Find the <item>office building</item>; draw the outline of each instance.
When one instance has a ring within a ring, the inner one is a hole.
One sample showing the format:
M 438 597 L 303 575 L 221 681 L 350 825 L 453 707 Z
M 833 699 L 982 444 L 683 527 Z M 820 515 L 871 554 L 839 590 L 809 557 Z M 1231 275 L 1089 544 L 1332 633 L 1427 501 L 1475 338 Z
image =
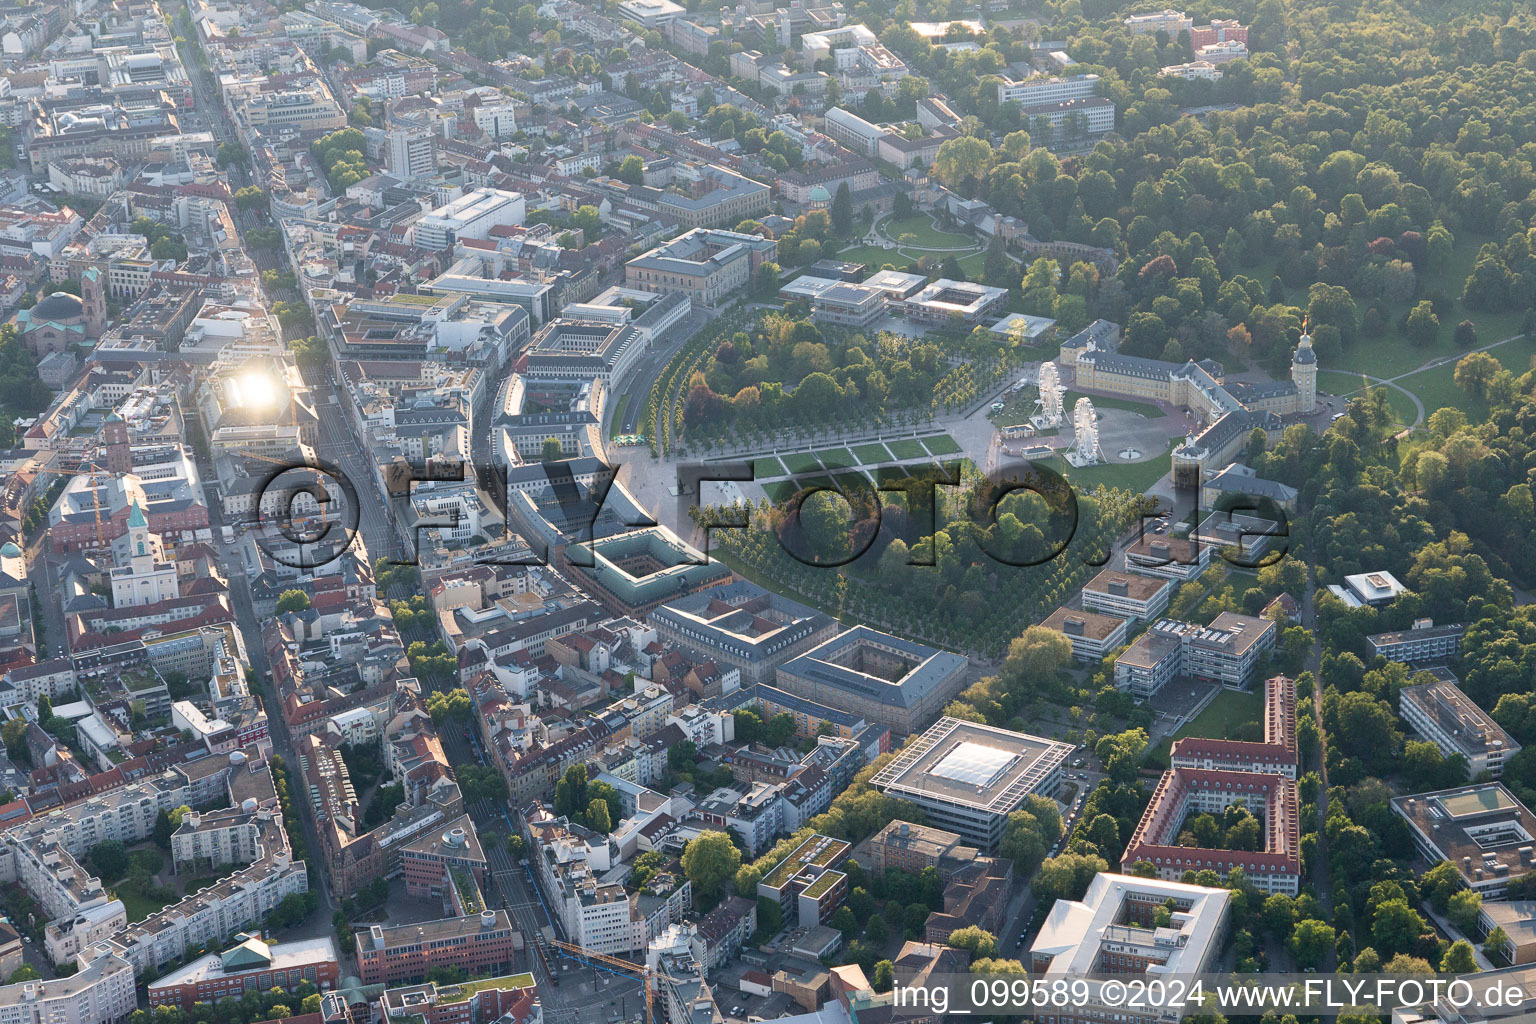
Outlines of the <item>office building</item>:
M 1533 870 L 1533 851 L 1536 847 L 1536 817 L 1503 784 L 1488 781 L 1429 793 L 1395 797 L 1391 801 L 1392 810 L 1408 823 L 1417 850 L 1431 863 L 1448 860 L 1460 875 L 1462 883 L 1488 901 L 1502 897 L 1510 881 L 1527 875 Z
M 1060 607 L 1041 623 L 1043 627 L 1062 633 L 1072 644 L 1073 656 L 1076 660 L 1092 663 L 1100 661 L 1112 651 L 1125 644 L 1129 625 L 1128 620 L 1115 615 L 1107 615 L 1085 610 L 1077 610 Z
M 812 319 L 818 323 L 863 328 L 875 322 L 886 312 L 886 294 L 879 289 L 865 285 L 839 282 L 819 292 L 812 301 Z
M 1445 756 L 1461 755 L 1467 761 L 1468 777 L 1475 778 L 1485 771 L 1493 778 L 1501 777 L 1506 762 L 1522 748 L 1503 728 L 1461 691 L 1453 681 L 1439 680 L 1434 682 L 1405 687 L 1400 692 L 1400 712 L 1405 722 L 1420 736 L 1436 745 Z
M 1167 609 L 1173 587 L 1172 583 L 1165 579 L 1106 569 L 1083 587 L 1082 604 L 1085 609 L 1144 622 L 1153 620 Z
M 428 971 L 437 966 L 462 968 L 472 976 L 495 976 L 510 970 L 515 954 L 515 930 L 506 910 L 486 910 L 476 914 L 422 923 L 393 926 L 373 925 L 357 934 L 357 959 L 363 984 L 396 984 L 424 979 Z
M 1164 975 L 1192 975 L 1217 970 L 1222 962 L 1231 921 L 1232 893 L 1225 889 L 1101 872 L 1094 877 L 1082 899 L 1055 901 L 1023 964 L 1033 976 L 1048 974 L 1071 979 L 1091 974 L 1147 975 L 1148 980 Z M 1163 1019 L 1177 1020 L 1180 1012 L 1158 1007 L 1129 1013 L 1123 999 L 1109 1002 L 1095 998 L 1097 985 L 1092 984 L 1086 998 L 1071 1000 L 1071 1005 L 1041 1009 L 1033 1015 L 1038 1024 L 1150 1024 Z M 1157 927 L 1155 916 L 1172 902 L 1171 922 L 1165 927 Z
M 1096 96 L 1100 77 L 1092 73 L 1068 77 L 1037 76 L 1019 81 L 1000 80 L 997 84 L 998 103 L 1015 102 L 1022 107 L 1031 107 Z
M 961 282 L 940 278 L 910 297 L 892 303 L 892 310 L 913 321 L 935 325 L 958 324 L 973 327 L 1000 312 L 1007 298 L 1008 290 L 969 282 Z
M 832 639 L 838 633 L 838 623 L 830 616 L 743 580 L 666 602 L 649 616 L 660 643 L 687 648 L 720 665 L 740 670 L 742 687 L 774 682 L 777 666 Z
M 1159 619 L 1117 659 L 1115 677 L 1117 687 L 1128 690 L 1139 698 L 1149 697 L 1176 675 L 1238 688 L 1245 688 L 1251 680 L 1262 655 L 1274 645 L 1278 629 L 1273 621 L 1224 611 L 1208 626 L 1172 619 Z
M 846 148 L 865 157 L 875 156 L 879 140 L 888 133 L 887 129 L 875 125 L 839 107 L 833 107 L 826 111 L 823 129 L 828 136 Z
M 385 154 L 385 165 L 391 175 L 404 181 L 430 176 L 436 173 L 436 135 L 428 126 L 410 126 L 390 129 L 388 133 L 388 147 Z
M 777 242 L 757 235 L 718 230 L 696 229 L 628 261 L 625 270 L 625 286 L 661 293 L 681 292 L 688 295 L 694 303 L 713 305 L 747 288 L 757 267 L 777 258 Z
M 757 897 L 779 903 L 786 924 L 798 922 L 802 928 L 826 923 L 848 893 L 847 875 L 835 868 L 847 858 L 852 846 L 846 841 L 813 834 L 758 882 Z
M 524 373 L 532 387 L 536 379 L 599 379 L 606 385 L 622 377 L 640 356 L 650 349 L 646 336 L 631 325 L 568 319 L 559 317 L 544 325 L 534 336 L 527 353 L 527 363 Z
M 1367 636 L 1366 641 L 1373 654 L 1412 665 L 1429 664 L 1443 662 L 1458 655 L 1466 626 L 1459 624 L 1436 626 L 1431 619 L 1419 619 L 1410 629 Z
M 489 238 L 492 227 L 522 226 L 526 215 L 526 202 L 522 194 L 493 188 L 479 188 L 425 214 L 415 225 L 415 242 L 423 248 L 435 251 L 444 249 L 459 241 L 468 239 L 483 240 Z
M 1062 766 L 1073 749 L 1068 744 L 945 716 L 911 742 L 871 780 L 876 789 L 922 808 L 927 820 L 936 827 L 952 831 L 984 851 L 996 850 L 1008 815 L 1020 808 L 1028 795 L 1054 796 L 1061 782 Z
M 860 625 L 777 667 L 777 688 L 820 703 L 850 711 L 901 736 L 919 730 L 940 714 L 943 708 L 963 687 L 967 661 L 963 657 Z

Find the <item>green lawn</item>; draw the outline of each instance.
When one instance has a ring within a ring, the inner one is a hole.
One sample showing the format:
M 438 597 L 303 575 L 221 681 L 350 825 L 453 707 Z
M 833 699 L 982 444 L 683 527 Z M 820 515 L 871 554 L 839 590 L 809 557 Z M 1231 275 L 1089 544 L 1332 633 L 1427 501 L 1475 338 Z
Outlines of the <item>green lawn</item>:
M 1259 721 L 1263 708 L 1263 696 L 1256 692 L 1242 692 L 1223 689 L 1197 716 L 1155 747 L 1149 753 L 1149 760 L 1156 759 L 1166 766 L 1173 740 L 1189 736 L 1214 737 L 1220 738 L 1230 736 L 1235 728 L 1246 723 Z M 1171 686 L 1183 685 L 1176 680 L 1166 685 Z
M 610 438 L 622 432 L 622 426 L 624 413 L 631 396 L 627 393 L 619 396 L 612 415 L 609 433 Z
M 780 481 L 763 485 L 764 490 L 770 502 L 776 505 L 785 504 L 796 492 L 796 485 L 788 481 Z
M 136 923 L 165 908 L 164 904 L 135 893 L 124 890 L 117 893 L 118 898 L 123 902 L 129 923 Z
M 1068 390 L 1063 397 L 1063 408 L 1068 419 L 1070 419 L 1077 400 L 1083 397 L 1088 397 L 1096 409 L 1109 408 L 1132 412 L 1147 418 L 1155 418 L 1163 415 L 1156 405 L 1125 399 L 1095 395 L 1088 395 Z
M 836 254 L 835 258 L 841 261 L 865 264 L 871 273 L 877 271 L 888 263 L 902 271 L 916 261 L 894 249 L 887 250 L 876 246 L 865 246 L 861 245 L 846 249 Z
M 1356 375 L 1341 371 L 1319 370 L 1319 390 L 1335 396 L 1354 398 L 1370 383 Z M 1400 424 L 1412 424 L 1418 413 L 1411 400 L 1400 391 L 1391 386 L 1373 385 L 1385 389 L 1388 404 Z M 1426 406 L 1426 414 L 1433 411 L 1433 407 Z M 1406 386 L 1406 382 L 1398 382 Z
M 1335 360 L 1324 362 L 1330 368 L 1368 373 L 1383 378 L 1391 378 L 1410 372 L 1431 361 L 1447 357 L 1459 358 L 1461 352 L 1452 341 L 1455 325 L 1464 319 L 1472 321 L 1478 333 L 1480 346 L 1520 333 L 1523 310 L 1495 314 L 1467 309 L 1457 298 L 1449 314 L 1441 317 L 1441 332 L 1435 343 L 1425 347 L 1414 346 L 1397 328 L 1397 323 L 1413 303 L 1382 304 L 1389 326 L 1382 336 L 1375 338 L 1362 337 Z M 1459 297 L 1475 262 L 1479 248 L 1488 238 L 1466 235 L 1458 238 L 1447 271 L 1438 277 L 1421 277 L 1420 293 L 1425 294 L 1437 292 Z M 1288 301 L 1305 307 L 1307 295 L 1299 291 L 1287 297 Z
M 798 476 L 819 471 L 822 467 L 814 454 L 803 452 L 784 455 L 782 461 L 789 474 Z
M 903 439 L 885 443 L 895 459 L 902 461 L 924 458 L 928 456 L 928 452 L 919 441 Z
M 969 280 L 979 280 L 983 274 L 985 262 L 985 251 L 980 251 L 963 257 L 958 262 Z M 1018 276 L 1022 277 L 1022 270 Z
M 922 213 L 915 213 L 908 217 L 900 220 L 891 217 L 882 223 L 880 232 L 891 239 L 913 248 L 951 248 L 977 245 L 976 239 L 969 235 L 952 233 L 938 230 L 929 216 Z M 902 241 L 907 234 L 914 238 L 910 243 Z
M 1474 418 L 1481 418 L 1487 411 L 1484 403 L 1466 394 L 1454 381 L 1455 362 L 1460 359 L 1406 377 L 1396 382 L 1417 395 L 1424 404 L 1427 416 L 1442 407 L 1460 408 Z M 1494 348 L 1488 351 L 1506 368 L 1519 375 L 1528 371 L 1536 354 L 1536 339 L 1523 337 Z
M 770 479 L 786 475 L 786 471 L 782 462 L 774 457 L 765 457 L 753 460 L 753 470 L 757 480 Z
M 929 453 L 935 456 L 942 456 L 960 453 L 963 449 L 948 433 L 921 439 L 921 443 L 926 447 Z
M 852 450 L 860 465 L 868 465 L 881 463 L 891 460 L 891 455 L 883 444 L 873 443 L 860 445 L 854 446 Z
M 816 456 L 824 467 L 830 470 L 853 467 L 859 463 L 852 452 L 845 448 L 838 448 L 815 452 Z
M 1110 463 L 1078 469 L 1071 467 L 1061 456 L 1054 456 L 1045 462 L 1080 488 L 1089 489 L 1101 484 L 1106 486 L 1123 488 L 1138 493 L 1144 493 L 1171 469 L 1167 453 L 1173 448 L 1171 440 L 1161 455 L 1135 463 Z

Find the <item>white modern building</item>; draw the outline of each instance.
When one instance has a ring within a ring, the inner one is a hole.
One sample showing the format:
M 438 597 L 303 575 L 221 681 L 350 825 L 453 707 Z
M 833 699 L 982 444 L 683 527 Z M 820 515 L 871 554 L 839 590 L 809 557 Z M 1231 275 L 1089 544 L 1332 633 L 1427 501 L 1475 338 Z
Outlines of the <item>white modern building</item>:
M 526 217 L 526 200 L 521 194 L 493 188 L 480 188 L 464 195 L 424 215 L 415 226 L 415 242 L 424 248 L 438 251 L 462 239 L 487 239 L 492 228 L 500 226 L 521 226 Z
M 903 748 L 900 754 L 872 778 L 872 785 L 880 791 L 922 807 L 928 824 L 957 833 L 970 843 L 987 851 L 996 850 L 1008 815 L 1019 808 L 1030 794 L 1054 797 L 1062 778 L 1062 766 L 1074 749 L 1069 744 L 945 716 Z
M 1466 759 L 1469 777 L 1475 778 L 1485 771 L 1493 778 L 1501 777 L 1506 762 L 1522 748 L 1505 730 L 1449 680 L 1438 680 L 1434 682 L 1405 687 L 1400 692 L 1400 712 L 1404 720 L 1419 736 L 1436 745 L 1445 756 L 1460 755 Z

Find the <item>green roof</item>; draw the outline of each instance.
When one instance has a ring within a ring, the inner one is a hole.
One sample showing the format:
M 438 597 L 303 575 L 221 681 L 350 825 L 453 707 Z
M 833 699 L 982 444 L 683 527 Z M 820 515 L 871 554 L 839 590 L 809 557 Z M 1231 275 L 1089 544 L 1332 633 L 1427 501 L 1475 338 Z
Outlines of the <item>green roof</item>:
M 844 873 L 835 870 L 828 870 L 823 872 L 817 880 L 803 891 L 802 895 L 815 899 L 825 894 L 841 879 L 847 878 Z
M 136 501 L 132 503 L 130 516 L 128 520 L 128 528 L 142 528 L 147 527 L 147 518 L 139 505 Z
M 466 1001 L 479 991 L 491 989 L 513 990 L 535 987 L 535 981 L 531 972 L 477 980 L 450 987 L 438 987 L 438 1004 L 450 1004 Z
M 249 970 L 270 966 L 272 957 L 268 945 L 258 938 L 249 937 L 220 955 L 223 969 L 228 972 Z

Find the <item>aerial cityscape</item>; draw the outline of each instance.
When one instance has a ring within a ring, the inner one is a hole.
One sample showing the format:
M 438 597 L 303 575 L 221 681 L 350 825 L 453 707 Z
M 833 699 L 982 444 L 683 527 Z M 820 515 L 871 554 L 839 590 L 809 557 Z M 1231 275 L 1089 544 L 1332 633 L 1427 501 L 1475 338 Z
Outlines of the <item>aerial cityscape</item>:
M 1481 1024 L 1516 1006 L 1487 994 L 1536 988 L 1536 18 L 1531 0 L 1232 0 L 1157 11 L 1141 0 L 429 0 L 410 9 L 346 0 L 16 0 L 0 12 L 0 1024 L 936 1024 L 952 1015 L 1035 1024 L 1389 1024 Z M 1476 998 L 1407 988 L 1342 1002 L 1313 979 L 1477 979 Z M 1188 1001 L 1127 1004 L 1126 987 L 1151 983 L 1206 993 Z M 1287 978 L 1256 1003 L 1205 984 Z

